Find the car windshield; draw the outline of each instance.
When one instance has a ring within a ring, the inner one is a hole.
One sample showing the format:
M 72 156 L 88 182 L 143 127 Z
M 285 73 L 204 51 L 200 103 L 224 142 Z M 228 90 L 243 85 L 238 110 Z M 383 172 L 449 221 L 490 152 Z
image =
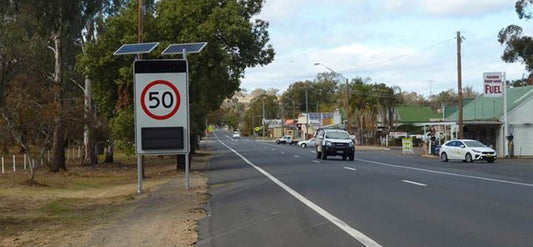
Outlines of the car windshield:
M 482 143 L 478 141 L 464 141 L 465 145 L 468 147 L 485 147 L 487 146 Z
M 329 132 L 327 133 L 326 134 L 326 138 L 339 139 L 350 139 L 350 136 L 345 132 Z

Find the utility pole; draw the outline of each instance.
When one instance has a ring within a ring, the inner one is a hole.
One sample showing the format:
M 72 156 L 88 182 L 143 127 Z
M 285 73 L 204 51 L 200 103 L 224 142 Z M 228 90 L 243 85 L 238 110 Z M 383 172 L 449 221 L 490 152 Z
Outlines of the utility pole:
M 346 109 L 346 131 L 347 129 L 348 133 L 351 133 L 350 114 L 350 108 L 349 101 L 350 97 L 349 86 L 349 80 L 346 78 L 345 77 L 346 83 L 346 92 L 347 96 Z
M 459 130 L 458 139 L 462 139 L 464 138 L 463 127 L 463 102 L 462 83 L 462 79 L 461 52 L 461 48 L 462 38 L 460 34 L 460 31 L 457 31 L 457 66 L 458 88 L 458 120 Z
M 265 116 L 265 105 L 264 101 L 263 96 L 261 96 L 262 98 L 261 97 L 262 103 L 262 118 L 263 118 L 262 123 L 262 127 L 263 139 L 265 136 L 265 119 L 266 121 Z
M 138 43 L 142 43 L 143 41 L 143 2 L 142 0 L 138 0 Z M 138 54 L 138 60 L 141 60 L 142 58 L 142 54 Z

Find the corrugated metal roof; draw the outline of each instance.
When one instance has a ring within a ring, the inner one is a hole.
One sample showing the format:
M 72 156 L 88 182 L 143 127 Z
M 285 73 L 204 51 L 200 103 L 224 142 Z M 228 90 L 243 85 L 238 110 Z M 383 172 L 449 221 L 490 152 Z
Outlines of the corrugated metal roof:
M 397 122 L 405 123 L 422 122 L 427 122 L 431 119 L 438 118 L 442 118 L 442 114 L 436 113 L 432 111 L 431 107 L 427 106 L 400 106 L 396 108 L 399 116 Z
M 466 121 L 499 120 L 503 115 L 503 97 L 495 98 L 483 96 L 485 95 L 480 95 L 473 101 L 463 107 L 463 120 Z M 507 106 L 507 111 L 510 112 L 516 107 L 527 101 L 533 99 L 533 86 L 524 86 L 526 87 L 508 88 L 507 91 L 508 95 Z M 453 122 L 457 120 L 457 111 L 445 119 Z

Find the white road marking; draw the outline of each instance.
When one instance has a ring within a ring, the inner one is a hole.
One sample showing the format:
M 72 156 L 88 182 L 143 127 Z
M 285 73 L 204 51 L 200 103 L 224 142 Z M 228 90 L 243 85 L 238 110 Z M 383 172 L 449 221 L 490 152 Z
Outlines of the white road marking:
M 316 151 L 311 151 L 311 153 L 316 153 Z
M 466 175 L 447 172 L 437 171 L 426 169 L 411 167 L 409 167 L 397 165 L 385 163 L 373 161 L 361 159 L 357 159 L 357 160 L 369 163 L 385 166 L 398 168 L 405 169 L 420 171 L 425 172 L 438 174 L 452 176 L 481 180 L 502 183 L 525 186 L 529 187 L 533 187 L 533 184 L 524 183 L 504 180 L 488 178 L 476 176 Z
M 345 167 L 343 168 L 349 170 L 353 171 L 357 171 L 357 169 L 350 167 Z
M 325 218 L 345 232 L 352 237 L 364 245 L 368 247 L 381 247 L 381 245 L 361 232 L 353 228 L 343 221 L 320 207 L 291 188 L 258 166 L 254 164 L 242 155 L 217 138 L 220 143 L 237 155 L 244 161 L 251 166 L 268 178 L 297 199 L 304 204 Z
M 297 155 L 294 155 L 295 158 L 299 158 L 301 156 Z
M 428 185 L 426 184 L 420 183 L 408 180 L 402 180 L 402 182 L 403 182 L 419 186 L 423 186 L 424 187 Z
M 318 164 L 320 164 L 320 161 L 316 160 L 311 161 Z
M 281 154 L 285 154 L 285 152 L 283 151 L 281 151 Z

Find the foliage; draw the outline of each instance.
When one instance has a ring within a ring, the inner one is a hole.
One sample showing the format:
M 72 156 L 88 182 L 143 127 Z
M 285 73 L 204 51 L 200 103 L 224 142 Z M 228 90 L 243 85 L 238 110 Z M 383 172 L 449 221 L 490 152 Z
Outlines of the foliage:
M 134 129 L 134 116 L 132 108 L 126 108 L 126 109 L 119 111 L 117 116 L 110 121 L 111 135 L 117 148 L 129 154 L 135 154 L 135 149 L 133 144 L 135 143 L 134 137 L 135 137 L 133 129 Z
M 262 127 L 262 119 L 279 119 L 281 118 L 280 113 L 279 103 L 276 95 L 268 95 L 264 94 L 266 95 L 261 95 L 251 100 L 249 108 L 246 111 L 244 117 L 244 130 L 252 132 L 254 127 Z M 264 108 L 264 114 L 262 113 Z
M 269 43 L 268 22 L 252 19 L 261 9 L 263 0 L 239 1 L 209 1 L 161 0 L 156 3 L 152 1 L 145 2 L 144 27 L 144 40 L 161 42 L 156 52 L 161 52 L 168 44 L 207 41 L 208 45 L 201 53 L 188 55 L 190 85 L 189 90 L 191 135 L 201 135 L 205 127 L 205 118 L 209 112 L 217 110 L 224 99 L 229 97 L 239 88 L 240 80 L 243 76 L 245 68 L 268 64 L 273 60 L 274 52 Z M 112 52 L 124 43 L 135 43 L 137 36 L 137 1 L 130 1 L 119 13 L 104 20 L 102 31 L 97 41 L 87 45 L 87 54 L 80 57 L 81 69 L 87 68 L 85 72 L 94 82 L 94 97 L 100 108 L 100 114 L 110 118 L 115 118 L 121 109 L 132 104 L 132 57 L 124 56 L 113 56 Z M 146 55 L 145 58 L 169 58 L 160 56 Z M 122 129 L 112 131 L 116 133 L 122 133 Z
M 533 38 L 529 36 L 522 36 L 523 28 L 517 25 L 510 25 L 505 28 L 501 29 L 498 35 L 498 42 L 506 47 L 502 55 L 502 60 L 508 63 L 521 62 L 525 64 L 526 70 L 530 72 L 530 77 L 533 72 Z M 532 0 L 518 0 L 515 4 L 515 9 L 519 18 L 528 20 L 532 19 L 532 12 L 527 9 L 533 2 Z

